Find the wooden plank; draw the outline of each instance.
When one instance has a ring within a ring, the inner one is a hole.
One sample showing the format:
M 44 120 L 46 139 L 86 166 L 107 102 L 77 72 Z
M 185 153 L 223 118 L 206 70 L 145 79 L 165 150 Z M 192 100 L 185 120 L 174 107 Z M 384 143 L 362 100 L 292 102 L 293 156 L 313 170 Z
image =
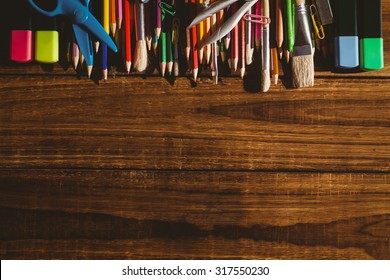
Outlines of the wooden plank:
M 232 258 L 236 257 L 303 258 L 389 258 L 390 199 L 388 186 L 390 174 L 348 174 L 232 172 L 211 172 L 83 170 L 76 171 L 64 170 L 0 170 L 0 222 L 7 230 L 0 233 L 2 242 L 0 255 L 4 258 L 16 257 L 27 258 L 38 255 L 54 258 L 67 258 L 67 256 L 104 257 L 101 250 L 107 250 L 108 257 L 193 258 Z M 165 245 L 173 250 L 166 255 L 158 248 Z M 210 252 L 207 246 L 213 242 L 218 242 Z M 99 249 L 93 249 L 94 244 L 98 244 Z M 285 248 L 287 252 L 274 249 Z M 81 245 L 82 240 L 86 240 L 85 244 Z
M 262 95 L 243 93 L 238 84 L 242 81 L 229 79 L 226 84 L 217 88 L 207 83 L 201 85 L 208 93 L 189 88 L 187 79 L 181 78 L 175 86 L 166 85 L 158 78 L 128 80 L 122 77 L 113 85 L 91 87 L 82 81 L 76 84 L 68 79 L 41 77 L 36 79 L 36 85 L 30 79 L 15 77 L 16 81 L 6 80 L 0 94 L 0 134 L 2 138 L 0 145 L 0 168 L 111 168 L 209 170 L 263 170 L 388 172 L 390 168 L 390 109 L 390 79 L 336 80 L 331 87 L 323 79 L 308 95 L 301 90 L 294 90 L 280 94 L 271 93 Z

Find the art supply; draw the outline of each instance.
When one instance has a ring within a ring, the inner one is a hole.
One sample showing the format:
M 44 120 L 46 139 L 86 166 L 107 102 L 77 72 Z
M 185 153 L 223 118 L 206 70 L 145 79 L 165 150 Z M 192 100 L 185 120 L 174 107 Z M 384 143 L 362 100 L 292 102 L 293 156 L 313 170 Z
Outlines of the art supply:
M 164 10 L 162 8 L 161 11 L 161 29 L 159 45 L 160 55 L 159 54 L 160 62 L 160 70 L 162 77 L 165 77 L 167 62 L 167 49 L 166 51 L 167 44 L 166 24 L 166 14 Z
M 59 58 L 59 34 L 57 30 L 57 23 L 56 18 L 52 17 L 52 18 L 40 16 L 34 20 L 34 24 L 35 36 L 34 40 L 35 44 L 34 51 L 35 49 L 35 61 L 42 63 L 54 63 L 58 62 Z
M 284 38 L 283 9 L 283 0 L 275 0 L 276 6 L 275 10 L 276 14 L 276 38 L 277 50 L 280 58 L 282 58 L 283 51 L 282 46 L 283 46 Z
M 261 46 L 262 35 L 261 30 L 262 28 L 260 24 L 255 24 L 254 29 L 255 27 L 255 44 L 257 51 L 259 51 Z M 262 12 L 261 3 L 261 1 L 257 1 L 255 5 L 255 14 L 257 17 L 261 16 Z
M 358 23 L 362 26 L 359 28 L 360 48 L 360 68 L 363 70 L 376 70 L 384 68 L 384 54 L 382 32 L 382 19 L 381 0 L 361 0 L 359 3 L 359 15 L 361 15 L 361 21 Z
M 250 20 L 246 20 L 245 33 L 246 31 L 245 38 L 245 48 L 246 64 L 249 65 L 252 63 L 253 59 L 252 39 L 252 23 Z M 250 16 L 252 15 L 252 9 L 249 9 L 247 14 Z
M 152 23 L 154 19 L 152 16 L 150 6 L 151 6 L 151 2 L 150 1 L 147 3 L 145 3 L 145 38 L 148 52 L 149 51 L 152 49 L 153 34 L 152 27 L 151 27 L 153 23 Z
M 154 30 L 155 36 L 153 40 L 153 47 L 155 54 L 157 53 L 157 49 L 160 36 L 161 32 L 162 16 L 162 12 L 160 6 L 161 0 L 156 0 L 156 26 Z
M 288 62 L 289 62 L 290 56 L 294 48 L 295 40 L 295 11 L 293 0 L 285 0 L 285 6 L 284 4 L 285 11 L 285 15 L 286 21 L 285 21 L 287 37 L 285 57 L 287 61 Z
M 206 21 L 201 21 L 199 24 L 198 34 L 199 34 L 198 42 L 202 42 L 204 38 L 204 22 Z M 199 48 L 199 59 L 200 63 L 203 63 L 204 55 L 204 47 L 200 47 L 202 48 Z M 201 12 L 200 11 L 200 8 L 203 4 L 203 0 L 198 0 L 199 5 L 197 5 L 197 13 Z
M 79 48 L 77 42 L 75 38 L 73 38 L 72 51 L 72 58 L 73 66 L 75 70 L 77 69 L 80 57 Z
M 113 37 L 115 37 L 117 26 L 117 24 L 116 19 L 117 21 L 116 14 L 116 0 L 109 0 L 110 2 L 110 9 L 109 7 L 110 15 L 110 28 L 112 36 Z
M 199 62 L 198 59 L 198 54 L 197 35 L 197 31 L 196 26 L 192 26 L 191 29 L 191 42 L 192 60 L 193 66 L 192 68 L 194 81 L 196 81 L 198 73 L 199 68 L 198 67 Z M 190 0 L 191 6 L 192 15 L 195 16 L 196 14 L 196 0 Z
M 90 75 L 91 68 L 93 64 L 93 51 L 92 42 L 89 35 L 89 32 L 96 36 L 100 40 L 106 43 L 112 50 L 116 52 L 117 48 L 115 44 L 104 29 L 97 20 L 90 12 L 88 8 L 89 0 L 84 2 L 84 4 L 76 0 L 58 0 L 54 8 L 45 9 L 44 7 L 39 6 L 32 0 L 28 0 L 32 7 L 41 13 L 55 20 L 54 16 L 61 15 L 65 15 L 71 19 L 74 33 L 79 47 L 85 59 L 88 66 L 89 66 L 88 75 Z M 58 31 L 57 34 L 51 33 L 43 35 L 38 39 L 43 40 L 42 44 L 50 47 L 50 42 L 52 48 L 58 47 Z M 58 50 L 55 58 L 55 52 L 51 52 L 52 56 L 49 60 L 58 61 Z M 46 55 L 50 53 L 49 51 Z
M 211 65 L 213 81 L 214 84 L 218 84 L 218 78 L 219 74 L 218 65 L 217 45 L 217 42 L 214 42 L 212 45 L 212 65 Z
M 293 85 L 298 88 L 303 87 L 309 87 L 314 85 L 314 62 L 312 46 L 312 41 L 309 23 L 308 19 L 308 15 L 305 4 L 305 0 L 295 0 L 295 40 L 294 49 L 292 55 L 292 71 Z
M 232 37 L 231 38 L 232 42 L 231 51 L 231 66 L 230 68 L 235 72 L 236 72 L 238 67 L 239 53 L 239 35 L 238 24 L 239 23 L 235 24 L 231 30 Z M 235 3 L 233 3 L 231 7 L 232 14 L 233 12 L 234 14 L 237 10 L 237 4 Z
M 279 54 L 277 49 L 276 48 L 272 48 L 274 49 L 271 49 L 271 53 L 272 71 L 272 80 L 275 85 L 277 85 L 279 76 Z
M 243 79 L 245 75 L 246 69 L 246 41 L 245 37 L 246 29 L 246 23 L 244 19 L 241 19 L 239 23 L 239 28 L 240 48 L 240 75 L 241 79 Z
M 108 59 L 107 44 L 104 42 L 102 42 L 101 47 L 102 68 L 103 78 L 104 81 L 107 81 L 108 77 Z M 110 10 L 109 0 L 103 0 L 103 11 L 102 15 L 103 19 L 103 26 L 105 33 L 108 37 L 108 35 L 110 31 L 109 8 Z
M 172 40 L 172 33 L 169 31 L 171 30 L 167 30 L 166 35 L 166 59 L 167 63 L 166 67 L 169 76 L 172 76 L 173 66 L 173 59 Z
M 118 29 L 120 30 L 122 26 L 123 18 L 123 5 L 122 0 L 117 0 L 117 19 Z
M 102 42 L 101 46 L 102 56 L 102 62 L 103 80 L 106 81 L 107 81 L 108 77 L 108 66 L 107 55 L 108 57 L 107 50 L 107 44 L 103 42 Z
M 125 34 L 124 33 L 125 39 L 125 65 L 127 73 L 129 74 L 131 70 L 132 60 L 132 51 L 131 46 L 132 48 L 131 31 L 131 9 L 130 0 L 124 0 L 124 18 L 125 24 L 124 28 Z
M 136 0 L 135 5 L 136 3 L 136 31 L 137 29 L 136 35 L 137 39 L 134 54 L 134 67 L 136 71 L 142 72 L 146 70 L 148 63 L 148 56 L 145 35 L 145 17 L 144 4 L 150 1 L 148 0 Z
M 318 10 L 320 20 L 322 25 L 324 26 L 329 25 L 333 23 L 333 13 L 331 5 L 329 1 L 330 0 L 315 0 L 315 4 Z
M 24 4 L 19 11 L 18 9 L 18 18 L 14 20 L 12 25 L 12 29 L 10 33 L 10 60 L 15 62 L 24 63 L 31 62 L 33 59 L 33 35 L 32 26 L 31 11 L 29 7 Z
M 237 2 L 243 2 L 243 4 L 238 8 L 236 12 L 232 11 L 232 15 L 226 20 L 222 26 L 217 29 L 214 33 L 201 44 L 201 46 L 207 45 L 212 43 L 215 41 L 221 40 L 225 36 L 237 25 L 240 20 L 257 1 L 258 0 L 248 0 L 244 1 L 236 0 L 227 0 L 223 1 L 218 1 L 214 2 L 197 15 L 193 20 L 188 27 L 189 28 L 196 25 L 201 21 L 207 18 L 212 16 L 216 13 L 225 8 Z
M 179 66 L 179 38 L 180 26 L 180 22 L 179 18 L 174 18 L 172 22 L 172 34 L 173 52 L 174 60 L 173 73 L 175 77 L 179 76 L 180 71 Z
M 269 22 L 266 24 L 262 25 L 262 49 L 261 47 L 262 53 L 261 52 L 262 56 L 261 79 L 261 90 L 262 92 L 266 92 L 269 90 L 270 86 L 270 53 L 269 30 Z M 269 18 L 270 14 L 269 0 L 262 0 L 262 16 L 268 18 Z
M 342 69 L 349 69 L 354 68 L 359 66 L 359 43 L 357 25 L 358 25 L 357 10 L 357 0 L 343 0 L 341 1 L 337 1 L 336 6 L 336 17 L 335 36 L 334 40 L 335 50 L 335 67 Z

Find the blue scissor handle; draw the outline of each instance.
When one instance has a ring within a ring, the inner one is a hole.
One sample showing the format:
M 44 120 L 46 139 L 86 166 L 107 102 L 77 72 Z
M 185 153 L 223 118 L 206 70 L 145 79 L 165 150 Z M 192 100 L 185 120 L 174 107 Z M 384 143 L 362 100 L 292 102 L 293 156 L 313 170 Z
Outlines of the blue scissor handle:
M 59 15 L 64 15 L 70 17 L 73 23 L 80 24 L 86 21 L 89 15 L 89 12 L 86 5 L 84 5 L 78 0 L 57 0 L 57 6 L 53 10 L 49 11 L 43 9 L 34 2 L 34 0 L 28 0 L 31 6 L 39 12 L 47 16 L 52 17 Z

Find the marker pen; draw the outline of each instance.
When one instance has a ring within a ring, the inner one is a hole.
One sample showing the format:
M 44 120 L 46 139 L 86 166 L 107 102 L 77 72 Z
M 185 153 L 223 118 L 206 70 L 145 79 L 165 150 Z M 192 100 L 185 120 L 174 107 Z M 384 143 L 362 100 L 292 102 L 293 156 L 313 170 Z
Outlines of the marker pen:
M 382 21 L 381 0 L 360 0 L 359 13 L 361 20 L 359 27 L 360 49 L 360 68 L 363 70 L 375 70 L 380 69 L 384 67 L 384 52 L 383 48 L 382 27 Z
M 31 23 L 31 11 L 30 7 L 26 5 L 18 10 L 18 17 L 14 20 L 12 28 L 10 32 L 10 60 L 15 62 L 24 63 L 29 62 L 33 60 L 33 35 Z
M 35 13 L 34 21 L 35 41 L 35 61 L 43 63 L 53 63 L 58 62 L 59 58 L 59 34 L 57 28 L 56 17 L 48 17 Z
M 335 21 L 335 36 L 334 40 L 335 50 L 335 65 L 337 68 L 346 69 L 354 68 L 359 66 L 359 45 L 357 25 L 357 0 L 341 0 L 336 2 L 336 10 L 335 8 L 336 15 L 334 19 Z

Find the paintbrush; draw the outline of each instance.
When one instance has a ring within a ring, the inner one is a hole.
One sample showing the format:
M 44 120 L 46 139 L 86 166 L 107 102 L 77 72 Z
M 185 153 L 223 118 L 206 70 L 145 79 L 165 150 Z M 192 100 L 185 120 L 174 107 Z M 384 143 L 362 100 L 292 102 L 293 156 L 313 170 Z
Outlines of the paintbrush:
M 262 26 L 262 61 L 261 82 L 261 90 L 262 92 L 266 92 L 269 90 L 270 86 L 270 53 L 269 32 L 269 20 L 267 23 Z M 269 9 L 269 0 L 263 0 L 262 15 L 267 18 L 269 18 L 270 14 Z
M 138 71 L 142 72 L 142 71 L 146 70 L 148 62 L 148 57 L 146 41 L 145 36 L 145 18 L 144 3 L 146 3 L 150 1 L 148 0 L 137 0 L 136 3 L 136 9 L 137 31 L 137 40 L 135 48 L 134 63 L 134 68 Z
M 301 87 L 309 87 L 314 85 L 314 64 L 313 55 L 311 34 L 309 25 L 307 12 L 305 4 L 305 0 L 295 0 L 295 40 L 294 49 L 292 55 L 292 71 L 293 85 L 298 88 Z

